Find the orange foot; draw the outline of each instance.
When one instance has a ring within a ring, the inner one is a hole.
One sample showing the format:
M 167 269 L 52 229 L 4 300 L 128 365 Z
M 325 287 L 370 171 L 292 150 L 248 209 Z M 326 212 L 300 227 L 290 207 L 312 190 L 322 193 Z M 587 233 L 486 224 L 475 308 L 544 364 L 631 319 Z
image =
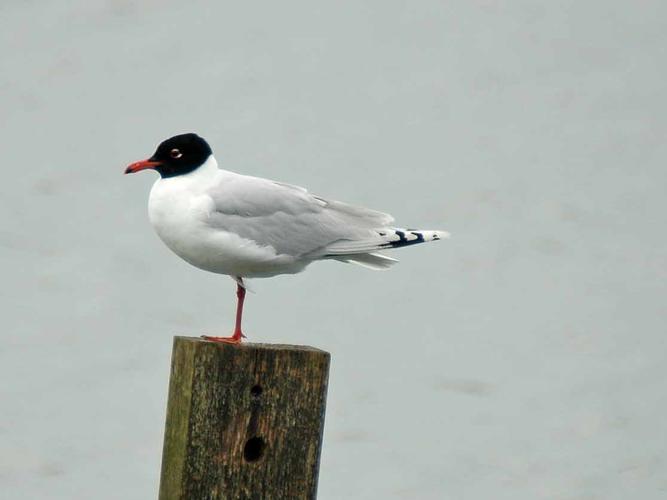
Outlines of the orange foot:
M 239 344 L 242 342 L 242 338 L 247 338 L 241 331 L 235 331 L 233 335 L 229 337 L 224 337 L 210 336 L 202 335 L 201 338 L 209 341 L 226 343 L 231 344 Z

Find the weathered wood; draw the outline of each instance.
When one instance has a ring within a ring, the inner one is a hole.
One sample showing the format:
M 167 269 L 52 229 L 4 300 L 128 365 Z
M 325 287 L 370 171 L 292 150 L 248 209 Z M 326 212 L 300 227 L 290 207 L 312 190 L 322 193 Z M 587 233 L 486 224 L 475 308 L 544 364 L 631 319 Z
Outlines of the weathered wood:
M 205 341 L 197 338 L 175 337 L 174 341 L 159 496 L 160 500 L 273 499 L 314 499 L 316 495 L 330 356 L 325 351 L 301 346 L 245 343 L 234 345 Z

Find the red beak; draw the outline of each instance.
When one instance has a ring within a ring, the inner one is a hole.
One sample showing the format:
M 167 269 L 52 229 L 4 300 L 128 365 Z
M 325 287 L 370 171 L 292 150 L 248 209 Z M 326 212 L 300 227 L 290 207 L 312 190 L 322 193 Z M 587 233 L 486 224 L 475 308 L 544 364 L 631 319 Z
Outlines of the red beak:
M 147 160 L 143 160 L 133 163 L 126 168 L 125 174 L 134 173 L 147 169 L 153 169 L 162 163 L 158 161 Z

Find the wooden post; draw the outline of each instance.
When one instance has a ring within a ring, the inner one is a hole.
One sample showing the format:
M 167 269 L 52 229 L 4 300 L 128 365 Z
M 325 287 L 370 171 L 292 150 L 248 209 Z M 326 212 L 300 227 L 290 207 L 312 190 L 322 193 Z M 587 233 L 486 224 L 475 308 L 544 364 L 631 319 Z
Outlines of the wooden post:
M 300 346 L 246 343 L 234 345 L 206 341 L 198 338 L 174 337 L 173 350 L 159 496 L 159 500 L 314 499 L 316 495 L 325 408 L 330 354 L 310 347 Z

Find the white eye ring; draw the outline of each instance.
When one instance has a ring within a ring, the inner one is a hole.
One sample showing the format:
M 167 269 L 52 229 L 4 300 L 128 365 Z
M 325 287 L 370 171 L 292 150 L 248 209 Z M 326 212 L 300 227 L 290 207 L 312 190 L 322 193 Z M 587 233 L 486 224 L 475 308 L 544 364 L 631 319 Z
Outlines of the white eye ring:
M 175 148 L 170 151 L 170 156 L 175 159 L 182 157 L 182 154 L 179 149 L 178 149 Z

